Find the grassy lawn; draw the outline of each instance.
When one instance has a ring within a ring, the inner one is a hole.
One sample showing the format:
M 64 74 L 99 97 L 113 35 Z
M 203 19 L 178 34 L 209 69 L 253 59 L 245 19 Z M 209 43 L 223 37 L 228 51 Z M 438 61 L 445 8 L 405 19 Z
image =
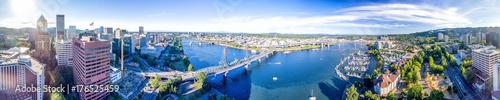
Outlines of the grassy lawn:
M 173 63 L 173 64 L 176 70 L 181 71 L 187 71 L 187 66 L 185 65 L 184 64 L 182 61 L 180 61 Z

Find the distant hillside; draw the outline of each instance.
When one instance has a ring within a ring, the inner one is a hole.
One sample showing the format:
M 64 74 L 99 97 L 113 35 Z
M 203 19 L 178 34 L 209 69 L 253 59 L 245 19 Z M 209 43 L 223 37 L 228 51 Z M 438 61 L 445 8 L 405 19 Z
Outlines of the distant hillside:
M 492 32 L 500 33 L 500 27 L 466 27 L 464 28 L 447 28 L 432 30 L 421 32 L 411 33 L 408 35 L 417 36 L 437 36 L 439 32 L 440 33 L 444 33 L 442 34 L 447 35 L 454 37 L 462 36 L 462 35 L 470 33 L 475 34 L 479 32 L 483 33 Z
M 8 36 L 9 35 L 21 35 L 25 33 L 29 33 L 34 32 L 37 30 L 34 28 L 24 28 L 16 29 L 12 28 L 0 27 L 0 34 L 4 34 Z

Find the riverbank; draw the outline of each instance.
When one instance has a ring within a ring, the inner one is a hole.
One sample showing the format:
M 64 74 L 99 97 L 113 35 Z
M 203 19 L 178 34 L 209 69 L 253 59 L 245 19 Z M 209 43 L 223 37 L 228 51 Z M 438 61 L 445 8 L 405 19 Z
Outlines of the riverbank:
M 236 44 L 224 43 L 220 43 L 211 41 L 195 39 L 195 40 L 209 43 L 215 43 L 213 44 L 218 45 L 232 48 L 244 50 L 246 49 L 255 51 L 259 51 L 263 49 L 256 47 L 250 47 L 246 48 L 243 46 Z M 306 50 L 319 48 L 322 46 L 320 45 L 307 45 L 303 46 L 298 46 L 286 48 L 279 48 L 275 51 L 281 52 L 288 51 L 293 51 Z

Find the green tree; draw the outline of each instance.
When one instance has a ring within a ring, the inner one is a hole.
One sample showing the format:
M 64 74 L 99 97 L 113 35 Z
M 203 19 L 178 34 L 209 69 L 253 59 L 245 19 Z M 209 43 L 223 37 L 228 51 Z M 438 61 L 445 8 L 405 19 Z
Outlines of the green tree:
M 362 95 L 364 95 L 366 100 L 380 100 L 380 97 L 378 95 L 374 94 L 369 90 L 367 91 Z
M 191 63 L 190 65 L 189 63 L 188 68 L 188 72 L 192 72 L 194 69 Z
M 355 85 L 351 85 L 351 88 L 350 86 L 346 92 L 346 100 L 358 100 L 358 95 L 359 95 L 357 91 L 356 87 L 353 86 Z
M 444 96 L 443 92 L 438 90 L 432 90 L 430 95 L 428 99 L 431 100 L 442 100 Z
M 50 95 L 50 100 L 67 100 L 65 99 L 63 94 L 59 92 L 52 92 Z
M 408 89 L 408 93 L 406 95 L 407 97 L 406 98 L 407 100 L 411 100 L 415 99 L 416 100 L 420 100 L 424 99 L 423 87 L 422 86 L 417 84 L 418 85 L 410 86 Z
M 132 61 L 137 63 L 139 60 L 140 59 L 138 55 L 134 55 Z
M 202 88 L 203 84 L 205 83 L 206 77 L 205 73 L 203 72 L 198 72 L 195 78 L 195 82 L 196 80 L 195 85 L 197 88 Z
M 395 96 L 396 95 L 391 92 L 389 92 L 386 99 L 389 100 L 397 100 L 397 97 Z

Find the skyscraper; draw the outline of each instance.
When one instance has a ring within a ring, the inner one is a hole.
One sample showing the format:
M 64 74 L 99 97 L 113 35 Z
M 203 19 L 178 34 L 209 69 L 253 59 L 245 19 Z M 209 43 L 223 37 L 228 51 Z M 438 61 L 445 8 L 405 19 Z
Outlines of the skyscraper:
M 144 27 L 143 26 L 139 26 L 139 35 L 145 34 L 144 33 Z
M 118 29 L 115 29 L 114 34 L 114 38 L 118 38 L 121 37 L 121 33 L 119 32 L 121 32 L 120 28 L 116 28 Z
M 56 15 L 57 19 L 56 17 L 56 28 L 57 32 L 56 30 L 57 36 L 57 41 L 60 41 L 66 39 L 65 32 L 64 34 L 65 30 L 65 22 L 64 15 Z
M 443 39 L 444 38 L 442 33 L 438 33 L 438 39 Z
M 476 35 L 476 43 L 480 43 L 483 39 L 482 37 L 484 36 L 482 35 L 483 33 L 478 32 Z
M 110 85 L 110 67 L 109 69 L 110 63 L 110 42 L 107 40 L 102 41 L 92 36 L 85 36 L 80 39 L 73 40 L 73 57 L 74 57 L 73 61 L 74 65 L 73 72 L 73 77 L 75 81 L 75 85 L 97 85 L 95 86 L 104 85 Z M 78 92 L 80 96 L 79 96 L 81 100 L 100 100 L 106 98 L 110 93 L 103 91 L 105 92 Z
M 113 28 L 111 27 L 107 27 L 105 28 L 103 33 L 113 34 Z
M 43 17 L 45 16 L 41 15 L 37 22 L 37 29 L 39 33 L 42 32 L 47 32 L 47 20 Z
M 67 33 L 67 39 L 70 40 L 71 40 L 71 39 L 76 37 L 76 26 L 72 25 L 70 25 Z
M 71 41 L 65 40 L 61 41 L 63 42 L 58 42 L 56 45 L 56 56 L 58 65 L 63 66 L 69 67 L 73 67 L 73 63 L 72 59 L 73 59 L 72 45 Z
M 465 42 L 464 40 L 465 45 L 470 45 L 472 42 L 472 38 L 471 34 L 466 34 L 465 37 Z

